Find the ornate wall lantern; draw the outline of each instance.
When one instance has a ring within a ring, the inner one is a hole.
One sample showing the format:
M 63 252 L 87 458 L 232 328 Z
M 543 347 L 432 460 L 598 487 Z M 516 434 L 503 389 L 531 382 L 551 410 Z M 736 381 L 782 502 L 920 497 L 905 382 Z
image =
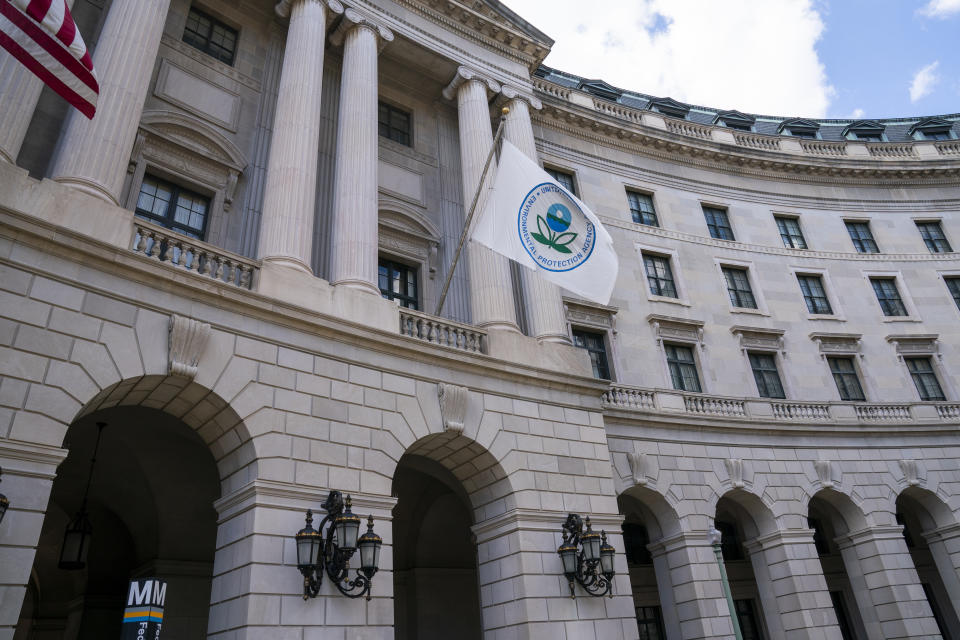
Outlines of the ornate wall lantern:
M 360 518 L 351 512 L 352 498 L 348 495 L 344 501 L 340 491 L 331 491 L 321 507 L 327 513 L 316 530 L 312 526 L 313 510 L 306 511 L 306 526 L 295 535 L 298 568 L 304 577 L 304 600 L 318 596 L 324 571 L 340 592 L 350 598 L 355 598 L 365 595 L 368 601 L 371 597 L 372 576 L 377 573 L 382 540 L 373 530 L 373 515 L 368 516 L 368 530 L 358 538 Z M 359 548 L 360 554 L 360 565 L 354 579 L 349 579 L 350 559 Z
M 86 565 L 86 561 L 92 537 L 92 529 L 87 510 L 87 501 L 95 467 L 97 454 L 103 429 L 107 426 L 105 422 L 97 422 L 98 432 L 86 486 L 80 509 L 68 525 L 64 534 L 58 566 L 61 570 L 82 570 Z
M 563 541 L 558 550 L 565 574 L 569 582 L 571 598 L 575 597 L 575 582 L 579 583 L 590 595 L 599 597 L 605 595 L 612 597 L 612 580 L 614 573 L 615 548 L 607 543 L 605 530 L 598 533 L 593 531 L 589 516 L 584 521 L 579 515 L 570 513 L 562 526 Z
M 9 507 L 9 500 L 4 494 L 0 493 L 0 524 L 3 520 L 5 515 Z M 2 468 L 0 468 L 0 480 L 2 480 Z

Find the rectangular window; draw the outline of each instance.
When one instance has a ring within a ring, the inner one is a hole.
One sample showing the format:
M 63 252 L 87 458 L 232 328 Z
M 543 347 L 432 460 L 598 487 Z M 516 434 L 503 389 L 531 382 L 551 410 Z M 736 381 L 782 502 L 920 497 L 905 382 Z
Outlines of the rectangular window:
M 383 102 L 379 102 L 378 107 L 378 128 L 379 136 L 392 140 L 406 146 L 411 146 L 411 122 L 410 113 Z
M 188 236 L 202 240 L 204 238 L 205 226 L 210 199 L 153 176 L 146 174 L 141 185 L 136 207 L 136 215 Z
M 388 259 L 380 258 L 378 268 L 378 284 L 382 297 L 391 300 L 397 300 L 402 307 L 416 310 L 419 309 L 418 298 L 417 269 L 403 264 L 397 263 Z
M 757 618 L 755 605 L 753 600 L 747 599 L 734 601 L 735 608 L 743 640 L 764 640 L 765 636 L 763 634 Z
M 574 182 L 574 177 L 572 174 L 551 168 L 545 167 L 544 171 L 550 175 L 555 180 L 559 183 L 573 195 L 577 195 L 577 194 Z
M 235 55 L 238 32 L 220 21 L 194 7 L 190 8 L 182 40 L 186 43 L 228 65 L 233 65 Z
M 916 387 L 923 401 L 942 401 L 946 399 L 935 374 L 932 365 L 930 357 L 910 357 L 904 359 Z
M 882 142 L 882 134 L 878 133 L 855 132 L 854 135 L 856 140 L 861 141 Z
M 833 312 L 822 283 L 822 278 L 817 275 L 797 275 L 798 281 L 804 297 L 809 313 L 820 315 L 831 315 Z
M 908 316 L 907 311 L 903 303 L 896 285 L 895 278 L 869 278 L 875 292 L 876 296 L 885 316 Z
M 954 300 L 959 310 L 960 308 L 960 277 L 945 277 L 944 279 L 948 289 Z
M 722 271 L 727 284 L 728 293 L 731 303 L 735 307 L 744 308 L 757 309 L 757 304 L 750 285 L 746 269 L 723 266 Z
M 950 130 L 938 130 L 934 131 L 921 131 L 923 140 L 939 140 L 937 141 L 949 140 L 951 139 Z
M 644 253 L 643 256 L 644 263 L 651 294 L 659 296 L 678 298 L 670 263 L 669 257 L 648 254 Z
M 665 640 L 666 636 L 664 632 L 662 620 L 661 609 L 659 606 L 642 606 L 636 608 L 637 617 L 637 621 L 639 629 L 639 640 Z
M 692 349 L 684 346 L 666 344 L 665 349 L 668 367 L 674 389 L 683 391 L 702 392 L 697 372 L 697 368 Z
M 652 197 L 649 195 L 631 191 L 627 191 L 628 203 L 635 223 L 658 227 L 658 220 L 654 208 Z
M 936 221 L 928 222 L 916 222 L 917 226 L 928 249 L 932 253 L 952 252 L 952 249 L 943 232 L 940 222 Z
M 775 358 L 772 354 L 766 353 L 758 353 L 750 352 L 748 356 L 760 397 L 781 399 L 785 398 L 785 395 L 776 364 Z
M 879 253 L 878 247 L 874 239 L 868 222 L 863 222 L 847 221 L 845 224 L 854 246 L 859 253 Z
M 586 350 L 590 356 L 594 377 L 601 379 L 610 379 L 610 375 L 604 337 L 603 334 L 575 329 L 572 332 L 574 346 L 582 348 Z
M 735 240 L 733 232 L 730 226 L 726 210 L 704 205 L 703 211 L 708 228 L 711 237 L 718 239 L 731 240 Z
M 774 216 L 785 247 L 799 249 L 807 249 L 807 244 L 800 228 L 798 220 L 792 217 L 778 216 Z
M 827 360 L 841 399 L 845 401 L 864 401 L 865 397 L 859 379 L 852 357 L 828 357 Z

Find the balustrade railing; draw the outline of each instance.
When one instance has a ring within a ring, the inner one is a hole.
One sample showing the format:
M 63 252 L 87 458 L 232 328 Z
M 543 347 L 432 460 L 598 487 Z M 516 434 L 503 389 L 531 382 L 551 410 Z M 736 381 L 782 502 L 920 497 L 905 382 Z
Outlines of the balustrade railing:
M 857 418 L 864 421 L 910 421 L 912 418 L 909 405 L 867 404 L 859 404 L 855 406 Z
M 259 270 L 259 264 L 255 261 L 224 250 L 157 225 L 135 218 L 134 225 L 134 234 L 131 245 L 132 251 L 164 263 L 170 264 L 200 275 L 245 289 L 251 289 L 256 274 Z
M 829 404 L 809 403 L 781 402 L 771 402 L 774 418 L 780 420 L 800 420 L 804 421 L 813 420 L 830 420 L 831 416 L 829 408 Z
M 706 415 L 715 415 L 733 417 L 747 417 L 744 400 L 698 395 L 684 395 L 684 404 L 687 412 Z
M 954 140 L 952 141 L 945 141 L 936 143 L 935 145 L 940 155 L 960 155 L 960 140 Z
M 780 141 L 777 137 L 735 132 L 733 135 L 737 145 L 755 149 L 768 150 L 780 150 Z
M 712 140 L 711 127 L 695 124 L 689 122 L 666 118 L 665 122 L 667 130 L 676 134 L 693 137 L 706 140 Z
M 473 353 L 481 353 L 485 351 L 486 332 L 471 326 L 407 309 L 400 308 L 400 334 L 433 344 Z
M 571 90 L 562 86 L 547 82 L 535 77 L 532 81 L 534 88 L 556 98 L 565 99 L 569 99 L 571 92 Z
M 801 139 L 800 144 L 804 152 L 811 155 L 828 156 L 847 156 L 846 142 L 832 142 L 805 140 Z
M 937 411 L 940 418 L 945 420 L 949 420 L 953 419 L 960 420 L 960 404 L 942 404 L 937 406 Z
M 653 391 L 620 385 L 612 385 L 608 390 L 603 393 L 602 398 L 603 403 L 609 406 L 633 409 L 652 409 L 656 408 Z
M 594 102 L 594 107 L 597 111 L 622 119 L 637 123 L 641 122 L 642 118 L 641 112 L 635 109 L 614 103 L 595 99 Z
M 869 154 L 874 157 L 913 157 L 917 155 L 913 145 L 910 143 L 871 143 L 867 145 Z

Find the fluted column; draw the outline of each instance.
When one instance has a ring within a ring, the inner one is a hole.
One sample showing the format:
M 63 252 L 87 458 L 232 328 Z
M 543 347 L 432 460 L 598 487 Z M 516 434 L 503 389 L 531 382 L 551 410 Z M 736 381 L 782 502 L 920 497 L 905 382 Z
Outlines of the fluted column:
M 498 92 L 501 87 L 494 81 L 480 76 L 471 70 L 461 67 L 451 82 L 443 91 L 444 98 L 451 99 L 456 96 L 458 107 L 460 149 L 464 204 L 468 207 L 478 186 L 486 157 L 492 145 L 492 134 L 487 96 L 487 91 Z M 468 249 L 471 303 L 474 324 L 481 327 L 519 332 L 517 321 L 508 259 L 475 242 Z M 477 212 L 482 211 L 488 197 L 496 162 L 494 158 L 477 205 Z
M 93 61 L 98 77 L 100 90 L 95 118 L 89 120 L 75 109 L 70 110 L 51 173 L 54 179 L 94 195 L 114 204 L 118 204 L 127 166 L 157 54 L 170 0 L 125 0 L 111 5 L 94 52 Z
M 384 44 L 394 39 L 388 29 L 375 24 L 349 7 L 331 40 L 335 45 L 342 41 L 344 45 L 334 184 L 331 275 L 330 280 L 334 285 L 350 287 L 380 295 L 377 281 L 378 255 L 378 40 Z
M 335 0 L 282 0 L 275 9 L 280 16 L 290 18 L 282 68 L 267 170 L 258 254 L 261 259 L 288 265 L 311 272 L 310 266 L 315 208 L 323 61 L 326 36 L 327 10 L 340 14 L 344 8 Z
M 570 344 L 560 288 L 542 278 L 538 272 L 525 268 L 521 268 L 525 296 L 524 300 L 530 334 L 541 341 Z M 543 107 L 537 98 L 530 96 L 524 96 L 511 87 L 504 86 L 501 93 L 509 110 L 505 122 L 504 137 L 532 160 L 538 161 L 529 108 L 539 109 Z

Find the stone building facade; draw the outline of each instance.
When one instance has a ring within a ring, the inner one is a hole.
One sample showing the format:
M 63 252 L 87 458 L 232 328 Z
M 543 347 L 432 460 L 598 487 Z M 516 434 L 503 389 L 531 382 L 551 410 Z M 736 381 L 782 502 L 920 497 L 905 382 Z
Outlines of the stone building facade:
M 73 6 L 103 84 L 94 121 L 67 110 L 7 56 L 0 61 L 0 487 L 12 504 L 0 527 L 0 639 L 107 638 L 118 634 L 128 579 L 154 575 L 168 581 L 164 638 L 271 639 L 437 638 L 534 639 L 734 638 L 734 620 L 745 637 L 775 639 L 960 639 L 960 261 L 949 243 L 960 243 L 960 116 L 853 122 L 776 118 L 699 107 L 627 91 L 541 66 L 553 41 L 495 0 L 284 0 L 280 3 L 171 0 L 76 1 Z M 621 270 L 609 307 L 580 301 L 481 247 L 468 245 L 442 313 L 433 313 L 504 105 L 504 137 L 558 176 L 598 215 L 614 239 Z M 372 516 L 385 544 L 369 600 L 344 598 L 326 579 L 316 598 L 304 599 L 293 536 L 333 489 L 351 494 L 356 513 Z M 571 592 L 556 552 L 567 513 L 587 514 L 617 549 L 611 598 Z M 85 569 L 58 569 L 63 532 L 77 511 L 87 512 L 94 533 Z M 708 533 L 715 526 L 732 593 L 732 616 Z

